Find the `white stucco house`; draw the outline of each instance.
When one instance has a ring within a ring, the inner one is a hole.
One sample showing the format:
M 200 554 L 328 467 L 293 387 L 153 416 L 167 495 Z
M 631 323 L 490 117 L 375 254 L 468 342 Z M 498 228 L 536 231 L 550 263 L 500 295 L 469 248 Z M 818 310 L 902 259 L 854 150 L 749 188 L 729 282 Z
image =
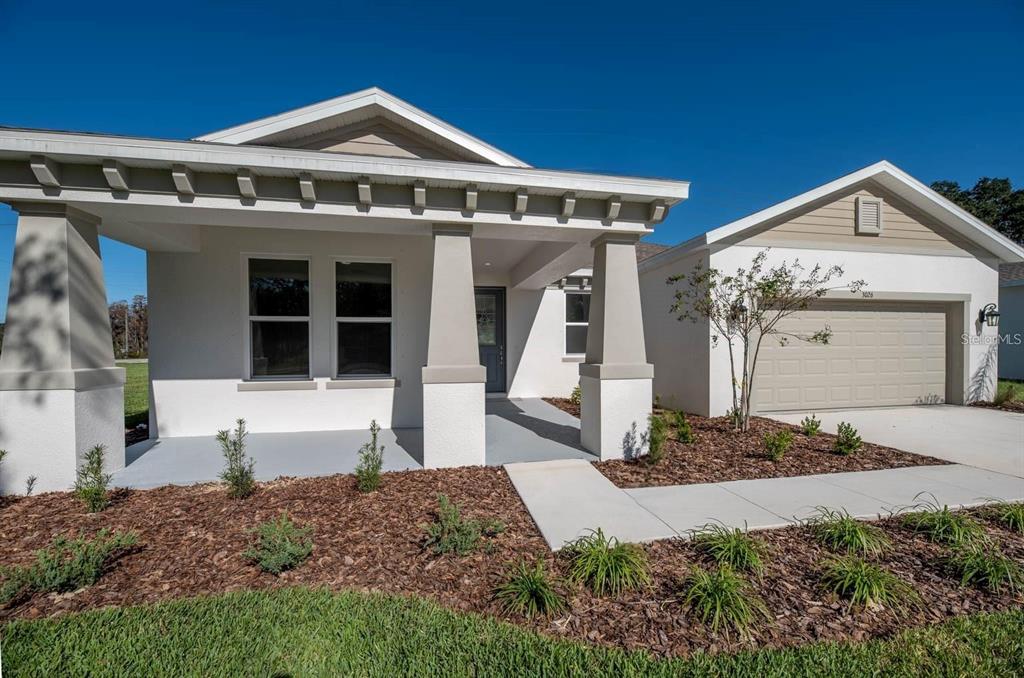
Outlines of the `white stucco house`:
M 484 463 L 486 396 L 493 391 L 513 397 L 566 395 L 579 381 L 583 389 L 582 446 L 603 458 L 621 456 L 625 434 L 646 422 L 651 405 L 653 369 L 645 354 L 635 244 L 688 195 L 688 182 L 537 169 L 375 87 L 185 141 L 0 127 L 0 199 L 19 213 L 5 339 L 0 361 L 0 447 L 7 450 L 0 491 L 21 491 L 28 476 L 37 475 L 39 490 L 68 488 L 81 455 L 93 444 L 106 444 L 112 470 L 124 465 L 123 370 L 114 365 L 98 236 L 103 235 L 147 250 L 150 325 L 151 437 L 207 436 L 243 417 L 253 432 L 365 429 L 373 418 L 384 427 L 423 427 L 423 466 L 436 467 Z
M 999 356 L 998 372 L 1001 379 L 1024 380 L 1024 263 L 1008 263 L 1000 267 L 999 296 L 1000 326 L 1001 341 L 998 352 Z
M 807 310 L 788 317 L 781 329 L 805 335 L 828 326 L 834 333 L 828 346 L 791 340 L 785 347 L 769 339 L 763 347 L 754 377 L 752 406 L 758 412 L 799 411 L 937 403 L 957 404 L 990 397 L 996 380 L 998 331 L 984 315 L 999 303 L 999 263 L 1024 261 L 1022 248 L 890 163 L 882 161 L 644 259 L 639 263 L 648 359 L 655 365 L 654 391 L 664 405 L 703 415 L 723 415 L 732 407 L 729 357 L 725 342 L 713 343 L 710 323 L 680 322 L 670 311 L 676 288 L 665 283 L 670 275 L 690 272 L 697 264 L 729 274 L 749 265 L 756 253 L 768 250 L 767 265 L 798 260 L 808 268 L 816 264 L 844 266 L 846 281 L 865 280 L 863 291 L 830 294 Z

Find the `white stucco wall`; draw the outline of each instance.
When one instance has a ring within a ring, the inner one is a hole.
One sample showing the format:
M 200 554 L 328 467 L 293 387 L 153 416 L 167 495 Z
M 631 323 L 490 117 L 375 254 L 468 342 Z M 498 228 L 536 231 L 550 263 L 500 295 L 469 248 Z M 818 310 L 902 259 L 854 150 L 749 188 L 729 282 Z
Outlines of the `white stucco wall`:
M 969 311 L 972 322 L 969 329 L 973 340 L 969 350 L 968 374 L 970 379 L 975 379 L 983 368 L 989 371 L 988 381 L 994 384 L 995 370 L 995 351 L 991 342 L 997 332 L 996 328 L 980 327 L 973 320 L 983 306 L 996 300 L 998 293 L 998 263 L 965 256 L 940 256 L 875 252 L 837 251 L 818 249 L 771 248 L 767 258 L 766 267 L 797 259 L 806 267 L 840 265 L 845 269 L 844 281 L 863 279 L 867 284 L 864 291 L 894 293 L 970 294 Z M 715 415 L 724 414 L 731 406 L 731 394 L 728 355 L 725 345 L 720 342 L 718 347 L 710 349 L 710 412 Z M 727 273 L 749 266 L 751 260 L 762 248 L 737 245 L 711 254 L 711 266 Z
M 420 236 L 353 234 L 281 229 L 204 228 L 199 253 L 149 253 L 150 335 L 150 371 L 152 382 L 151 424 L 159 437 L 207 435 L 228 427 L 238 418 L 246 418 L 250 431 L 277 431 L 363 429 L 375 418 L 382 427 L 420 427 L 423 423 L 421 368 L 426 362 L 432 259 L 431 238 Z M 311 262 L 311 366 L 316 390 L 238 391 L 238 386 L 248 375 L 245 340 L 246 296 L 243 254 L 308 256 Z M 399 384 L 394 388 L 326 389 L 333 375 L 334 261 L 340 258 L 388 259 L 393 262 L 393 373 Z M 507 340 L 508 390 L 511 397 L 567 396 L 578 381 L 578 362 L 564 362 L 564 294 L 559 290 L 521 290 L 511 288 L 505 271 L 476 274 L 475 285 L 507 287 Z
M 1000 378 L 1023 380 L 1024 376 L 1024 282 L 999 288 L 999 300 L 998 305 L 1001 315 L 999 333 L 1004 338 L 999 348 L 999 374 Z
M 695 252 L 686 256 L 640 272 L 640 285 L 647 358 L 654 366 L 653 392 L 655 397 L 662 406 L 699 414 L 707 414 L 709 406 L 709 363 L 708 340 L 710 333 L 708 321 L 677 320 L 678 316 L 670 311 L 678 285 L 670 285 L 665 282 L 669 276 L 689 273 L 699 261 L 707 267 L 707 257 L 705 252 Z

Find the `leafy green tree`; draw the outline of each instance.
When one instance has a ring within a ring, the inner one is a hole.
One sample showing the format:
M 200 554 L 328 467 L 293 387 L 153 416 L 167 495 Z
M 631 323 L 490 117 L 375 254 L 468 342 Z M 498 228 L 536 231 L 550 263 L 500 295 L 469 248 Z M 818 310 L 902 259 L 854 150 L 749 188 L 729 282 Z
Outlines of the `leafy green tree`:
M 931 188 L 966 210 L 1007 237 L 1020 244 L 1024 244 L 1024 189 L 1014 190 L 1009 179 L 981 177 L 971 189 L 962 189 L 958 182 L 945 180 L 933 182 Z

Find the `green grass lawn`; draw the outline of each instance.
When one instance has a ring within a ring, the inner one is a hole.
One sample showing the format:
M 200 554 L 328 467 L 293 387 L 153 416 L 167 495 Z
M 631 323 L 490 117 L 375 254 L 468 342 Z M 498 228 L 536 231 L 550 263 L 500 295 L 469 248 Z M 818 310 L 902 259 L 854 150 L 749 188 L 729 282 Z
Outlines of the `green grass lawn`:
M 266 592 L 240 592 L 125 609 L 106 609 L 50 619 L 12 622 L 0 630 L 5 676 L 91 675 L 203 676 L 216 675 L 263 676 L 279 675 L 312 676 L 486 675 L 629 676 L 741 675 L 748 676 L 916 675 L 927 676 L 1024 676 L 1024 610 L 956 618 L 944 624 L 907 631 L 892 639 L 854 644 L 825 643 L 799 648 L 714 656 L 698 654 L 688 659 L 659 660 L 638 652 L 631 653 L 547 638 L 507 623 L 475 615 L 455 613 L 426 600 L 370 594 L 292 588 Z
M 141 423 L 148 423 L 149 413 L 148 388 L 148 363 L 117 363 L 118 366 L 126 369 L 126 381 L 124 392 L 125 428 L 132 428 Z

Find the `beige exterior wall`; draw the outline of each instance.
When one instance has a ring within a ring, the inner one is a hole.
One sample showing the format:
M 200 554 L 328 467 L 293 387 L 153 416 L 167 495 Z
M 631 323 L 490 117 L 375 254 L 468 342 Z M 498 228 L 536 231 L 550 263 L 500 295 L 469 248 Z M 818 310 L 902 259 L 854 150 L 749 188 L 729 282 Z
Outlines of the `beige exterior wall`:
M 274 143 L 281 146 L 323 151 L 404 158 L 413 158 L 451 160 L 465 160 L 466 158 L 437 146 L 382 119 L 374 119 L 360 123 L 306 137 L 292 141 Z
M 933 254 L 966 257 L 978 252 L 978 248 L 891 193 L 870 182 L 821 206 L 813 206 L 798 216 L 791 216 L 779 222 L 770 222 L 758 233 L 744 240 L 743 244 L 748 246 L 875 251 L 880 252 Z M 883 229 L 880 235 L 857 235 L 855 228 L 857 196 L 883 198 Z

